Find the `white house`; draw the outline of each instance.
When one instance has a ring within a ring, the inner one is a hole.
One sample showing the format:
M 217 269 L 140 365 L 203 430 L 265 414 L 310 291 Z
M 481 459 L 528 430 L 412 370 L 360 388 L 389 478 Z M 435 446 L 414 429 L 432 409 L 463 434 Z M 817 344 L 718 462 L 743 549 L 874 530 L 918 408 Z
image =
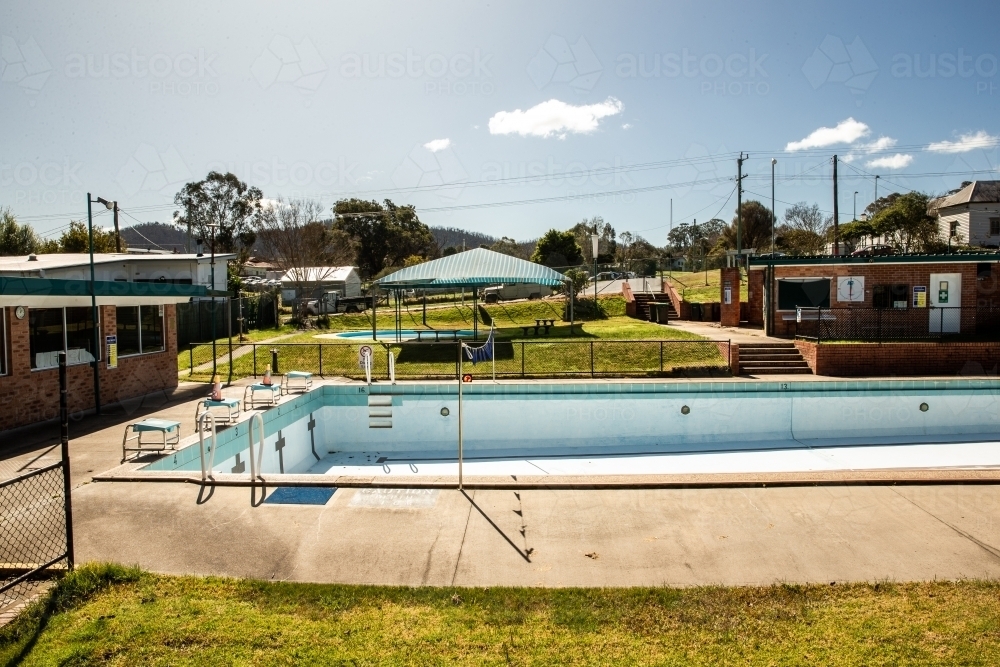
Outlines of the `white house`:
M 944 240 L 957 237 L 959 243 L 983 247 L 1000 247 L 1000 181 L 975 181 L 953 194 L 933 200 L 929 203 L 929 213 L 938 217 L 939 236 Z
M 226 290 L 227 284 L 228 262 L 236 258 L 235 254 L 215 254 L 214 287 L 211 279 L 212 269 L 210 255 L 176 254 L 94 253 L 95 280 L 114 282 L 151 282 L 199 285 L 222 292 Z M 54 253 L 0 258 L 0 276 L 11 277 L 86 280 L 90 280 L 90 255 L 85 253 Z
M 361 296 L 361 281 L 356 267 L 348 266 L 338 267 L 306 267 L 289 269 L 281 278 L 282 299 L 289 302 L 297 298 L 317 296 L 313 293 L 320 289 L 326 292 L 339 292 L 341 297 L 347 298 Z

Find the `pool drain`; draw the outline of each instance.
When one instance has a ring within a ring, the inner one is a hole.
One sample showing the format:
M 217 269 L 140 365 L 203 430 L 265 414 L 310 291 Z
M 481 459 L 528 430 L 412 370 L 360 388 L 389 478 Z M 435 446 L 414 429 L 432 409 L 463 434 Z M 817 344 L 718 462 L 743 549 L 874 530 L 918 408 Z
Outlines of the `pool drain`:
M 685 405 L 681 407 L 681 413 L 685 415 L 689 414 L 690 410 L 689 406 Z
M 925 412 L 929 411 L 929 407 L 927 403 L 921 403 L 919 407 L 920 411 Z

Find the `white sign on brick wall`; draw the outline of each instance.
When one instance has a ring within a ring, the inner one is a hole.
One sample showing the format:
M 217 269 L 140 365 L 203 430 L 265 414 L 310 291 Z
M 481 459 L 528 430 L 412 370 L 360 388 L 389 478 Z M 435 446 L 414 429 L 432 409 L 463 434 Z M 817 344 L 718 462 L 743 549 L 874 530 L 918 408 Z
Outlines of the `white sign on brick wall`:
M 847 276 L 837 278 L 837 302 L 864 302 L 864 276 Z

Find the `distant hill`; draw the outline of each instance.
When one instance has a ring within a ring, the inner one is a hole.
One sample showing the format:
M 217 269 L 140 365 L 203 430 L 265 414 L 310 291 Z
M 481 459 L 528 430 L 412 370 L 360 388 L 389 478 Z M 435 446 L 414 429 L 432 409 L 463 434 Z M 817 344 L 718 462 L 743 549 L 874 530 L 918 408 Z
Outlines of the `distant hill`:
M 470 231 L 452 227 L 429 227 L 441 251 L 450 246 L 461 249 L 464 241 L 466 250 L 483 246 L 490 246 L 500 240 L 500 238 L 478 232 Z M 525 256 L 530 256 L 537 243 L 537 239 L 517 242 Z
M 121 229 L 121 236 L 128 246 L 132 248 L 155 249 L 162 249 L 182 253 L 187 251 L 187 236 L 186 231 L 172 225 L 161 223 L 143 223 Z M 192 239 L 191 251 L 195 253 L 194 239 Z

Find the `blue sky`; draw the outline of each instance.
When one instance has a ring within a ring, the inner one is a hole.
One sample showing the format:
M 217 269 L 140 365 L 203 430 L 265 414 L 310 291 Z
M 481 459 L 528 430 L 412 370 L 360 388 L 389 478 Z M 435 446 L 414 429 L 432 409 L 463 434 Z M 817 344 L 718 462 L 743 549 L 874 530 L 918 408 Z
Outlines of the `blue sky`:
M 310 197 L 329 205 L 342 196 L 360 196 L 415 204 L 425 222 L 526 239 L 595 215 L 663 245 L 673 204 L 673 224 L 733 215 L 736 154 L 747 151 L 745 198 L 770 199 L 771 158 L 775 158 L 778 215 L 788 202 L 806 201 L 832 211 L 831 155 L 841 156 L 840 219 L 850 220 L 856 190 L 859 210 L 872 199 L 876 173 L 880 193 L 915 189 L 938 194 L 966 180 L 997 178 L 1000 92 L 999 4 L 987 2 L 951 3 L 599 3 L 593 2 L 283 3 L 248 0 L 240 3 L 131 3 L 100 12 L 72 2 L 6 2 L 0 10 L 0 110 L 0 203 L 50 235 L 86 213 L 85 192 L 120 201 L 125 221 L 170 221 L 174 192 L 213 169 L 233 171 L 271 197 Z

